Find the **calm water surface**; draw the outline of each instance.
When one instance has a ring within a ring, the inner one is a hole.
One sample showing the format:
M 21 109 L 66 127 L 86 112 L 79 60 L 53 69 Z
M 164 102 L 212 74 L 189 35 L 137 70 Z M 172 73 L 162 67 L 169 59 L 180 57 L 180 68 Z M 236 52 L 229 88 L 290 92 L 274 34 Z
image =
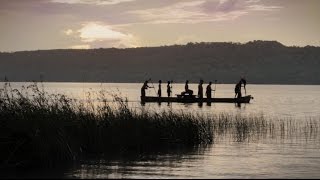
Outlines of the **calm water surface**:
M 253 141 L 237 142 L 229 138 L 222 139 L 209 147 L 197 147 L 190 149 L 170 150 L 166 152 L 161 151 L 147 154 L 140 154 L 135 156 L 107 158 L 97 157 L 84 160 L 79 164 L 72 166 L 63 172 L 61 176 L 68 178 L 320 178 L 320 138 L 318 134 L 312 138 L 299 137 L 284 139 L 279 137 L 262 139 Z M 232 103 L 211 104 L 211 107 L 204 104 L 201 108 L 196 104 L 163 104 L 152 103 L 141 106 L 139 99 L 142 84 L 108 83 L 43 83 L 44 89 L 51 93 L 62 93 L 81 100 L 85 100 L 89 91 L 91 97 L 96 100 L 100 90 L 116 93 L 121 93 L 122 97 L 127 97 L 130 108 L 139 109 L 146 109 L 150 111 L 160 111 L 165 110 L 184 111 L 198 113 L 214 114 L 225 112 L 235 114 L 252 115 L 261 114 L 269 118 L 297 119 L 302 123 L 307 119 L 320 119 L 320 85 L 260 85 L 248 84 L 246 94 L 255 97 L 249 104 L 244 104 L 239 107 Z M 217 84 L 214 97 L 234 97 L 234 84 Z M 184 84 L 173 84 L 173 95 L 178 94 L 184 89 Z M 157 89 L 157 84 L 155 83 L 156 90 L 152 89 L 147 90 L 147 95 L 155 96 Z M 29 83 L 11 83 L 12 88 L 18 88 Z M 24 176 L 39 177 L 40 172 L 31 172 Z M 189 86 L 197 95 L 197 84 L 190 84 Z M 57 175 L 53 172 L 49 172 L 41 177 L 52 177 Z M 166 84 L 162 84 L 164 96 L 166 92 Z
M 172 104 L 163 103 L 159 106 L 158 103 L 148 103 L 144 106 L 141 106 L 140 101 L 140 91 L 142 84 L 136 83 L 43 83 L 42 85 L 38 84 L 40 88 L 43 86 L 45 90 L 51 93 L 59 93 L 66 94 L 74 98 L 81 100 L 85 100 L 87 97 L 89 92 L 92 99 L 97 100 L 99 95 L 99 91 L 103 91 L 109 93 L 121 94 L 122 97 L 127 97 L 129 102 L 128 103 L 131 108 L 141 109 L 142 108 L 152 111 L 158 111 L 171 109 L 178 111 L 185 111 L 197 113 L 217 113 L 224 112 L 236 114 L 262 114 L 271 117 L 278 117 L 303 119 L 313 117 L 320 117 L 320 85 L 262 85 L 248 84 L 246 88 L 247 90 L 246 94 L 255 97 L 250 102 L 250 104 L 243 104 L 239 107 L 232 103 L 212 103 L 210 107 L 204 103 L 202 107 L 199 107 L 197 103 L 192 104 L 170 103 Z M 216 97 L 234 97 L 234 84 L 216 84 L 216 92 L 212 94 Z M 172 95 L 179 94 L 184 90 L 184 84 L 173 84 Z M 148 85 L 155 85 L 155 89 L 151 88 L 146 91 L 147 96 L 155 96 L 158 88 L 158 83 Z M 11 83 L 12 88 L 20 88 L 31 84 L 32 83 Z M 189 88 L 194 90 L 194 94 L 197 94 L 197 84 L 189 84 Z M 166 84 L 162 84 L 162 92 L 163 96 L 166 96 Z M 112 101 L 111 96 L 106 97 Z M 3 83 L 0 83 L 0 87 L 3 87 Z M 213 83 L 212 88 L 214 89 L 215 85 Z M 242 94 L 245 94 L 242 87 Z M 203 85 L 204 89 L 207 85 Z

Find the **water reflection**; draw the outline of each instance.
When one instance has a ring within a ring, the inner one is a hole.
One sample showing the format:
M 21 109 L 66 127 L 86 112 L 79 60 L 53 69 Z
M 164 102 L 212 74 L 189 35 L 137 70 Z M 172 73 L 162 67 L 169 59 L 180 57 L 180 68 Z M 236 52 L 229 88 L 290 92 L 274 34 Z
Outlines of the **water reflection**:
M 320 116 L 320 111 L 316 108 L 320 106 L 320 85 L 258 85 L 250 84 L 246 86 L 247 91 L 247 95 L 251 94 L 255 98 L 248 104 L 240 104 L 246 106 L 247 108 L 241 108 L 241 114 L 249 114 L 258 113 L 273 117 L 292 117 L 296 118 L 315 117 Z M 113 94 L 118 94 L 123 97 L 128 97 L 129 107 L 139 109 L 146 107 L 155 111 L 159 111 L 166 110 L 169 106 L 173 110 L 178 110 L 190 111 L 205 113 L 213 111 L 217 113 L 221 112 L 236 113 L 240 112 L 238 107 L 231 103 L 217 103 L 207 104 L 206 108 L 201 108 L 196 104 L 190 105 L 186 105 L 179 103 L 173 103 L 168 106 L 162 106 L 164 103 L 160 105 L 153 103 L 141 104 L 140 95 L 141 83 L 43 83 L 44 89 L 49 93 L 62 93 L 67 95 L 72 98 L 75 98 L 81 101 L 85 101 L 90 91 L 92 100 L 97 101 L 101 90 L 107 92 L 106 96 L 110 102 L 113 98 L 108 95 Z M 219 90 L 215 92 L 214 97 L 234 97 L 234 85 L 228 84 L 219 84 Z M 184 88 L 184 84 L 175 83 L 172 94 L 180 93 Z M 17 83 L 11 83 L 11 87 L 21 89 L 22 86 L 27 86 L 33 83 L 19 82 Z M 155 96 L 153 89 L 146 92 L 146 96 Z M 198 84 L 189 84 L 191 88 L 196 88 Z M 3 87 L 4 83 L 0 83 L 0 87 Z
M 241 103 L 235 103 L 235 107 L 241 108 Z
M 7 176 L 1 170 L 0 177 L 38 177 L 49 178 L 60 177 L 95 178 L 193 178 L 320 178 L 320 155 L 319 126 L 311 121 L 304 121 L 312 117 L 319 117 L 320 95 L 320 86 L 289 86 L 267 85 L 248 85 L 248 89 L 255 96 L 255 100 L 250 104 L 225 104 L 211 103 L 206 106 L 202 104 L 184 104 L 176 103 L 140 104 L 138 88 L 141 84 L 103 84 L 109 90 L 119 88 L 123 94 L 129 98 L 130 107 L 137 108 L 161 110 L 166 109 L 182 110 L 188 112 L 221 112 L 252 113 L 256 114 L 262 111 L 269 116 L 274 115 L 285 119 L 275 125 L 266 126 L 262 122 L 261 127 L 253 131 L 248 131 L 248 124 L 255 128 L 258 122 L 243 123 L 240 118 L 235 132 L 218 131 L 219 138 L 215 137 L 213 145 L 208 147 L 178 148 L 159 149 L 153 152 L 114 157 L 110 155 L 88 157 L 82 160 L 82 164 L 76 164 L 57 172 L 51 169 L 47 172 L 42 170 L 21 173 L 13 172 Z M 81 100 L 85 100 L 85 90 L 79 87 L 91 87 L 95 91 L 102 87 L 93 83 L 84 84 L 61 83 L 46 83 L 44 87 L 52 93 L 61 92 Z M 227 97 L 233 94 L 233 87 L 229 85 L 220 85 L 221 92 L 217 92 L 216 96 Z M 228 126 L 229 122 L 221 125 L 219 121 L 215 127 Z M 298 121 L 286 121 L 288 117 L 293 117 Z M 273 128 L 281 130 L 279 135 L 273 132 Z M 291 127 L 282 131 L 285 126 Z M 96 95 L 92 94 L 96 100 Z
M 233 103 L 236 108 L 241 109 L 245 109 L 246 105 L 246 103 Z M 183 104 L 185 108 L 186 107 L 192 107 L 193 105 L 193 103 L 174 103 L 177 104 L 181 104 L 179 105 Z M 196 103 L 199 108 L 202 108 L 204 103 L 204 102 L 198 102 Z M 171 102 L 166 102 L 166 106 L 172 108 L 172 104 L 175 104 Z M 205 105 L 209 107 L 213 105 L 211 104 L 215 104 L 211 102 L 206 102 L 205 101 Z M 155 103 L 159 106 L 157 107 L 162 107 L 160 106 L 164 103 L 159 101 L 160 102 L 153 102 Z M 142 101 L 140 103 L 143 107 L 144 105 L 145 107 L 146 103 Z M 153 103 L 149 103 L 147 104 L 151 104 Z
M 170 177 L 172 178 L 177 177 L 181 177 L 183 169 L 190 167 L 193 162 L 198 162 L 204 159 L 204 154 L 209 152 L 211 148 L 210 146 L 200 146 L 196 147 L 184 147 L 176 148 L 162 149 L 156 152 L 152 152 L 140 154 L 129 154 L 125 156 L 116 157 L 106 156 L 96 157 L 89 160 L 83 160 L 82 164 L 78 166 L 70 173 L 66 176 L 70 176 L 80 178 L 146 178 L 146 177 L 150 178 L 154 177 L 155 178 L 159 177 L 163 178 Z M 185 166 L 185 163 L 190 163 L 190 166 Z
M 96 157 L 89 160 L 85 160 L 71 171 L 66 174 L 66 177 L 83 178 L 308 178 L 317 178 L 320 174 L 320 169 L 319 165 L 320 161 L 319 149 L 320 145 L 318 141 L 312 141 L 308 143 L 301 139 L 296 141 L 288 140 L 283 140 L 280 142 L 268 139 L 253 143 L 245 142 L 224 141 L 213 145 L 209 147 L 197 147 L 190 149 L 184 149 L 161 151 L 154 153 L 136 155 L 132 155 L 121 157 Z

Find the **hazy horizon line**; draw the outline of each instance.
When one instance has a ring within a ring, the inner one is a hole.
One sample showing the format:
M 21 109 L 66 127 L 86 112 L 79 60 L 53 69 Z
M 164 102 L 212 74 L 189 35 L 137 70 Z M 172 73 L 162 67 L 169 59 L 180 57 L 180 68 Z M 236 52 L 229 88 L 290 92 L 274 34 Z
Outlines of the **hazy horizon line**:
M 39 49 L 27 50 L 9 51 L 0 51 L 0 53 L 9 53 L 22 52 L 41 51 L 60 50 L 85 50 L 104 49 L 128 49 L 147 48 L 165 47 L 170 46 L 184 46 L 190 43 L 196 44 L 207 43 L 226 43 L 244 45 L 248 43 L 255 42 L 263 41 L 261 42 L 276 42 L 286 47 L 296 47 L 303 48 L 308 46 L 315 47 L 320 47 L 320 46 L 310 45 L 310 44 L 302 46 L 303 45 L 287 45 L 277 40 L 252 40 L 250 41 L 243 42 L 231 41 L 200 41 L 202 42 L 196 41 L 192 41 L 182 44 L 176 44 L 178 43 L 173 44 L 169 44 L 154 46 L 146 46 L 128 47 L 109 47 L 91 48 L 71 48 L 45 49 Z

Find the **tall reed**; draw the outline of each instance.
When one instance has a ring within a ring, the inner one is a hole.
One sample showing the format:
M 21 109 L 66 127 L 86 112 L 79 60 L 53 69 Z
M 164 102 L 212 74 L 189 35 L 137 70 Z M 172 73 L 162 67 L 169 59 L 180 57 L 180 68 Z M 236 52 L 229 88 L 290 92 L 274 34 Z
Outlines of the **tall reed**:
M 131 109 L 128 105 L 126 99 L 114 94 L 112 103 L 116 103 L 116 106 L 111 105 L 107 100 L 105 93 L 100 93 L 98 105 L 91 99 L 89 94 L 85 102 L 70 98 L 62 94 L 49 94 L 35 83 L 20 90 L 11 88 L 10 84 L 6 81 L 4 88 L 0 90 L 0 167 L 16 167 L 20 166 L 27 167 L 37 166 L 52 167 L 61 162 L 77 160 L 83 155 L 94 154 L 121 154 L 131 152 L 139 153 L 162 148 L 170 148 L 176 146 L 195 146 L 214 143 L 221 137 L 230 136 L 234 141 L 242 142 L 253 138 L 280 137 L 284 138 L 302 134 L 306 137 L 318 137 L 319 119 L 312 119 L 298 123 L 292 120 L 270 120 L 260 116 L 237 116 L 224 113 L 210 116 L 181 112 L 164 111 L 157 113 L 152 113 L 144 110 L 138 111 Z
M 119 153 L 147 151 L 153 148 L 160 147 L 177 145 L 194 146 L 194 145 L 212 143 L 212 133 L 210 127 L 210 121 L 201 121 L 195 118 L 191 115 L 186 114 L 182 116 L 172 113 L 149 114 L 148 112 L 139 113 L 130 109 L 124 99 L 114 95 L 114 101 L 118 104 L 117 108 L 111 107 L 104 98 L 102 103 L 96 107 L 92 101 L 82 102 L 69 98 L 62 94 L 49 94 L 42 90 L 35 84 L 26 87 L 22 87 L 22 90 L 12 89 L 9 83 L 6 83 L 4 87 L 0 92 L 0 120 L 1 128 L 0 133 L 1 137 L 0 141 L 1 151 L 0 155 L 2 167 L 25 165 L 38 165 L 53 166 L 59 162 L 69 160 L 77 159 L 81 154 L 100 153 Z

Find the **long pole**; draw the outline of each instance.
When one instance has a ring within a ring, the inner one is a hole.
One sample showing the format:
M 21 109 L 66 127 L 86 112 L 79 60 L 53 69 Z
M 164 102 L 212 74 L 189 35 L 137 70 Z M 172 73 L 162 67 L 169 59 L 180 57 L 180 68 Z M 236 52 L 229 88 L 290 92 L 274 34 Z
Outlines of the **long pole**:
M 172 90 L 172 86 L 173 80 L 170 81 L 171 86 L 170 87 L 170 91 L 171 97 L 173 97 L 172 93 L 173 95 Z M 168 102 L 168 105 L 171 109 L 172 107 L 172 103 Z
M 216 87 L 216 81 L 215 79 L 215 83 L 214 96 L 212 97 L 215 97 Z
M 244 85 L 245 94 L 246 96 L 246 85 Z
M 157 95 L 153 82 L 151 81 L 151 77 L 149 80 L 152 84 L 156 97 Z
M 172 94 L 172 85 L 173 81 L 171 79 L 171 83 L 170 90 L 171 92 L 170 93 Z
M 246 80 L 243 78 L 241 78 L 241 83 L 242 81 L 245 92 L 245 96 L 246 94 Z

